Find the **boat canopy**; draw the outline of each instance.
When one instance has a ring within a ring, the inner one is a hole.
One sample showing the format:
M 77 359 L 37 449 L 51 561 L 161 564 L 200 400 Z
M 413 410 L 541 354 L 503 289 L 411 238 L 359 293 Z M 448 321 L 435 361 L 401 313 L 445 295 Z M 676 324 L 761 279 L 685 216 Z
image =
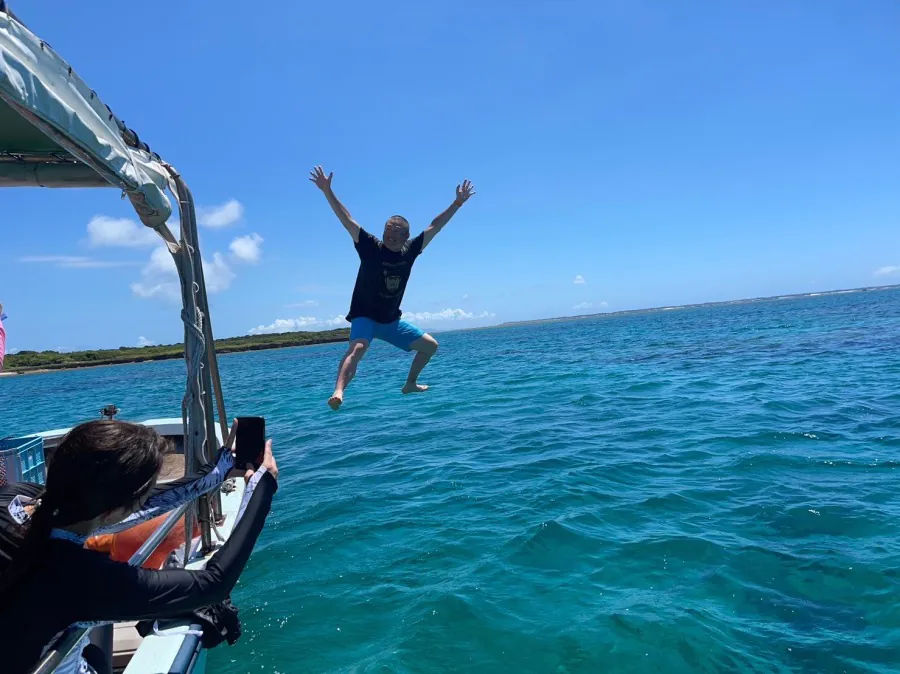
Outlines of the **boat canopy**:
M 223 439 L 227 436 L 228 426 L 217 362 L 197 230 L 196 211 L 191 191 L 175 168 L 150 149 L 133 130 L 129 129 L 75 72 L 72 67 L 10 11 L 5 0 L 0 0 L 0 187 L 115 187 L 127 195 L 141 221 L 160 235 L 172 257 L 180 278 L 187 378 L 182 404 L 186 473 L 191 474 L 217 456 L 217 418 L 219 433 Z M 204 550 L 212 549 L 209 502 L 201 498 L 189 517 L 200 517 Z M 180 223 L 178 240 L 166 224 L 173 211 L 167 191 L 174 195 Z M 221 510 L 216 498 L 211 505 L 215 514 Z
M 0 186 L 89 187 L 112 186 L 124 191 L 144 224 L 155 229 L 167 221 L 173 209 L 165 192 L 171 179 L 164 162 L 119 119 L 52 48 L 12 15 L 0 0 Z
M 117 187 L 127 196 L 141 221 L 160 235 L 173 259 L 180 279 L 187 379 L 181 403 L 186 475 L 215 460 L 219 440 L 228 437 L 227 417 L 222 393 L 197 230 L 196 213 L 193 196 L 180 174 L 128 128 L 75 72 L 72 67 L 10 11 L 5 0 L 0 0 L 0 187 Z M 156 533 L 163 537 L 176 519 L 185 516 L 185 566 L 191 556 L 193 523 L 200 521 L 202 555 L 214 550 L 213 530 L 223 513 L 220 493 L 202 496 L 185 509 L 176 511 Z M 80 642 L 85 629 L 73 625 L 49 647 L 35 671 L 44 674 L 52 672 Z M 174 196 L 180 224 L 177 241 L 166 223 L 174 211 L 167 192 Z M 152 538 L 133 557 L 130 563 L 141 564 L 144 547 L 153 550 Z

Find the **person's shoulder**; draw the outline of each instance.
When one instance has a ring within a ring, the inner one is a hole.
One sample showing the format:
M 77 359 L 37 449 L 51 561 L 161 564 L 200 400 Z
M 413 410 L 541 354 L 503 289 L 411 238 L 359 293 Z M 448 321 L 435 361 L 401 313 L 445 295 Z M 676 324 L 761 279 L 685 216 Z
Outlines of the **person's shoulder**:
M 108 564 L 115 564 L 103 553 L 83 548 L 73 542 L 51 538 L 39 559 L 34 560 L 29 580 L 40 588 L 36 596 L 42 596 L 55 603 L 66 606 L 68 610 L 76 609 L 108 586 L 111 576 Z
M 424 242 L 425 232 L 423 231 L 415 237 L 409 240 L 406 245 L 404 251 L 407 255 L 417 256 L 421 253 L 424 247 Z
M 95 584 L 101 585 L 115 574 L 117 578 L 122 575 L 129 576 L 135 576 L 140 568 L 111 559 L 106 553 L 86 548 L 73 542 L 59 539 L 51 538 L 48 556 L 79 575 L 85 585 Z
M 366 245 L 372 247 L 381 247 L 382 243 L 380 239 L 360 226 L 359 236 L 357 244 Z

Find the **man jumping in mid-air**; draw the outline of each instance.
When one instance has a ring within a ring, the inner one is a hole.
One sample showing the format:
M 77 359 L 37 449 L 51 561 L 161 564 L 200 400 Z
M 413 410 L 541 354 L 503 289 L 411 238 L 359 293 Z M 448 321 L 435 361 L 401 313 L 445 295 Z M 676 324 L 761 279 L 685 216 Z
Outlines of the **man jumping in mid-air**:
M 340 364 L 335 390 L 327 404 L 336 411 L 342 404 L 345 389 L 355 375 L 357 366 L 373 339 L 380 339 L 406 351 L 417 351 L 402 393 L 424 392 L 429 387 L 417 383 L 419 374 L 437 350 L 438 344 L 434 338 L 409 322 L 401 320 L 400 304 L 414 263 L 418 256 L 463 204 L 475 193 L 472 183 L 466 180 L 456 188 L 456 199 L 444 212 L 437 216 L 423 232 L 411 240 L 408 220 L 400 216 L 392 216 L 385 224 L 382 241 L 367 232 L 355 221 L 333 193 L 331 185 L 333 173 L 326 175 L 322 167 L 316 167 L 309 178 L 324 194 L 335 213 L 352 238 L 360 258 L 360 265 L 347 319 L 351 324 L 349 347 Z

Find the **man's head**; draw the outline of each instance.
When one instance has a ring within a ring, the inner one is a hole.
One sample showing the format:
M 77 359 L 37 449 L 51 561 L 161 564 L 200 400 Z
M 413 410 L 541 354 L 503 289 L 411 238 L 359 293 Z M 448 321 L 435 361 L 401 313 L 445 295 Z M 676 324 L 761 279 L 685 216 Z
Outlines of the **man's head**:
M 386 248 L 394 252 L 399 252 L 409 239 L 410 233 L 410 227 L 408 222 L 403 216 L 395 215 L 388 219 L 385 225 L 383 237 L 383 241 Z

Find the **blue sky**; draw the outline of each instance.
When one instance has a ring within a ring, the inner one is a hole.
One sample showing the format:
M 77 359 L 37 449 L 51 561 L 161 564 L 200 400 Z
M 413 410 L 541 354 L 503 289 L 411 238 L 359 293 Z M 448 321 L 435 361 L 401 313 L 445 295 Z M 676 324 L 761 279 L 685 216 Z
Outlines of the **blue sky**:
M 360 223 L 378 233 L 386 217 L 400 212 L 419 230 L 452 201 L 456 183 L 469 177 L 479 190 L 418 261 L 403 307 L 427 328 L 444 329 L 531 318 L 900 282 L 900 43 L 896 38 L 900 7 L 894 0 L 712 3 L 705 0 L 493 1 L 442 3 L 198 3 L 31 0 L 12 4 L 30 27 L 57 49 L 118 114 L 185 176 L 204 212 L 201 240 L 216 292 L 212 297 L 215 334 L 228 337 L 270 325 L 324 327 L 346 312 L 358 262 L 351 242 L 306 174 L 315 163 L 335 172 L 334 189 Z M 181 341 L 178 307 L 168 299 L 157 245 L 124 219 L 136 220 L 117 192 L 105 191 L 4 190 L 0 255 L 0 301 L 7 307 L 10 348 L 85 348 Z

